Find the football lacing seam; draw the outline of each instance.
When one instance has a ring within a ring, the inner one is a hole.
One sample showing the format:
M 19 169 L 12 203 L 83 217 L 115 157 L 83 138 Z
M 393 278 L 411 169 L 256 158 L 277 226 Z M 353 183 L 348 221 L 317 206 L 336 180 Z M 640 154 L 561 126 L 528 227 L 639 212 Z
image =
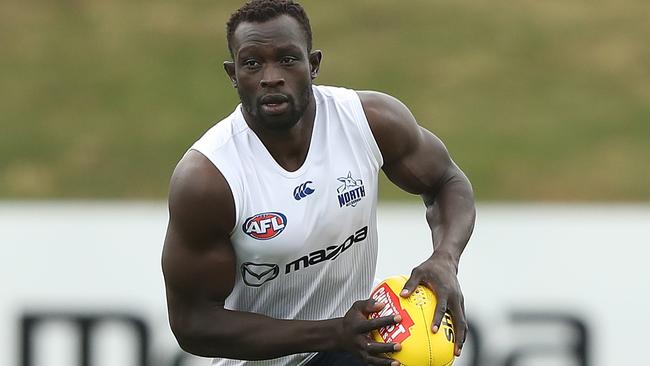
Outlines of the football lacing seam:
M 426 317 L 424 313 L 424 309 L 420 306 L 420 310 L 422 317 L 422 321 L 426 330 L 425 333 L 427 337 L 427 346 L 429 358 L 429 362 L 428 365 L 433 365 L 433 360 L 431 342 L 429 331 L 427 328 L 427 322 Z

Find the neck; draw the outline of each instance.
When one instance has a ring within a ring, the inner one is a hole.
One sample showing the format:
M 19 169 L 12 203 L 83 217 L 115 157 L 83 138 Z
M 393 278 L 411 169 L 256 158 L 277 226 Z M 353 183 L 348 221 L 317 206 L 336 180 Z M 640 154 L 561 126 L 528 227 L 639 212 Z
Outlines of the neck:
M 276 130 L 265 128 L 258 123 L 251 123 L 250 118 L 245 111 L 243 112 L 248 125 L 257 136 L 277 163 L 287 171 L 294 171 L 300 168 L 303 164 L 309 151 L 314 123 L 316 108 L 316 104 L 312 95 L 304 114 L 293 126 L 287 129 L 280 130 Z

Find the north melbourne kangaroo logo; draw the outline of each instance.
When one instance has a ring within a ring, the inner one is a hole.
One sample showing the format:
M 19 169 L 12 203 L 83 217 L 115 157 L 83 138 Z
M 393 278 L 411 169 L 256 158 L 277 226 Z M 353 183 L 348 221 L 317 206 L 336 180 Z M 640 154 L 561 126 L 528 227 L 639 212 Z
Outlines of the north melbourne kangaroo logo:
M 308 181 L 306 182 L 301 184 L 295 188 L 293 193 L 295 200 L 300 200 L 315 192 L 316 191 L 308 186 L 308 185 L 313 183 L 312 181 Z
M 350 171 L 346 177 L 337 178 L 338 182 L 339 181 L 343 183 L 337 188 L 338 198 L 339 203 L 340 207 L 349 206 L 355 207 L 358 202 L 365 196 L 365 189 L 362 180 L 353 178 Z

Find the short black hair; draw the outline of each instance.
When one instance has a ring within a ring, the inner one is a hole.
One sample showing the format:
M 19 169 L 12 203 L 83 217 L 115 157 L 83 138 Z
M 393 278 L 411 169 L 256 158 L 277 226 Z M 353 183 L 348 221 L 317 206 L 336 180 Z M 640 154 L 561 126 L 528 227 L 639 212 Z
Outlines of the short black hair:
M 308 52 L 311 52 L 312 46 L 312 33 L 309 19 L 303 7 L 299 4 L 291 0 L 251 0 L 233 13 L 227 23 L 227 37 L 228 49 L 233 57 L 232 42 L 234 33 L 238 25 L 243 22 L 248 22 L 261 23 L 273 19 L 282 15 L 287 15 L 292 17 L 300 24 L 303 29 L 307 45 Z

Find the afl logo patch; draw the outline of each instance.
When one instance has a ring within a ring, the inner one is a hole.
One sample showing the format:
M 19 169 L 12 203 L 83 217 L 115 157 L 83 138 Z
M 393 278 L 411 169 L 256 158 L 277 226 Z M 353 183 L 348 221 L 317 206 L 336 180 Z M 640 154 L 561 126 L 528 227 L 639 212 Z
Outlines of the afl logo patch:
M 244 223 L 242 228 L 245 233 L 254 239 L 263 240 L 271 239 L 277 236 L 285 229 L 287 222 L 286 216 L 284 214 L 277 212 L 267 212 L 258 214 L 257 214 L 247 219 Z

